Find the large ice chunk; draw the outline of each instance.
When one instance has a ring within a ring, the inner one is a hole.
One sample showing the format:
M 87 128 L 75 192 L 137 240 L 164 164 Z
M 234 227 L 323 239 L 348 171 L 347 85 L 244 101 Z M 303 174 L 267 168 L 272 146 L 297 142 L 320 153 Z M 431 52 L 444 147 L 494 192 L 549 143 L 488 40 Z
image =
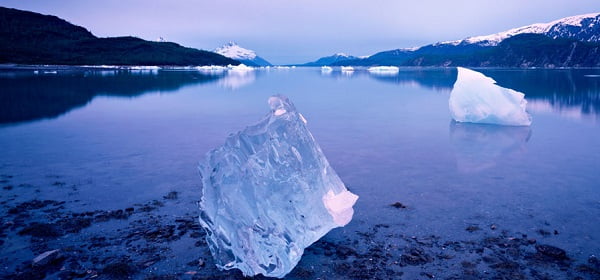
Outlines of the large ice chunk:
M 201 211 L 200 222 L 207 233 L 206 239 L 216 263 L 220 269 L 238 268 L 247 276 L 260 274 L 273 277 L 283 277 L 295 267 L 306 248 L 334 228 L 346 225 L 353 216 L 353 205 L 359 197 L 349 191 L 329 164 L 320 148 L 306 126 L 306 120 L 286 97 L 278 95 L 268 98 L 272 110 L 258 123 L 228 137 L 224 145 L 208 153 L 205 162 L 200 164 L 203 186 L 203 195 L 200 205 Z
M 449 106 L 451 114 L 454 120 L 461 122 L 481 123 L 518 126 L 529 126 L 531 123 L 531 117 L 526 111 L 526 106 L 527 102 L 524 97 L 524 94 L 516 91 L 498 86 L 494 80 L 478 72 L 464 68 L 458 66 L 458 75 L 449 100 Z

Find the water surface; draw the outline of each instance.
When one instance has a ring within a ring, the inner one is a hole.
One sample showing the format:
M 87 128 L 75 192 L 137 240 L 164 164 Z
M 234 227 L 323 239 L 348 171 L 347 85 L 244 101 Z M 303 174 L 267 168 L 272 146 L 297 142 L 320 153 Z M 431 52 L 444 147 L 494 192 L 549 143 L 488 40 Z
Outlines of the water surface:
M 369 247 L 362 235 L 371 230 L 384 227 L 389 236 L 373 236 L 402 253 L 403 241 L 392 241 L 391 235 L 420 238 L 434 235 L 438 240 L 481 240 L 488 236 L 504 235 L 521 237 L 563 248 L 576 263 L 586 263 L 590 255 L 600 255 L 600 122 L 600 69 L 548 70 L 480 69 L 499 84 L 525 93 L 533 123 L 531 127 L 507 127 L 453 123 L 448 110 L 448 98 L 456 77 L 456 69 L 405 68 L 396 75 L 377 76 L 360 69 L 351 74 L 337 72 L 322 74 L 318 68 L 261 70 L 248 73 L 209 75 L 194 71 L 105 71 L 78 69 L 50 72 L 25 70 L 0 72 L 0 174 L 4 175 L 2 184 L 13 188 L 0 190 L 4 223 L 11 220 L 7 210 L 20 203 L 34 199 L 64 201 L 69 211 L 112 210 L 163 199 L 168 192 L 177 191 L 178 200 L 166 202 L 160 213 L 172 216 L 198 216 L 195 202 L 200 199 L 201 187 L 197 164 L 209 150 L 222 144 L 227 135 L 259 120 L 268 111 L 267 98 L 274 94 L 285 94 L 308 120 L 308 126 L 333 167 L 351 191 L 359 196 L 353 221 L 347 226 L 333 231 L 324 238 L 329 242 L 348 242 L 358 249 Z M 207 248 L 182 245 L 170 245 L 172 260 L 162 260 L 144 270 L 144 275 L 160 272 L 169 273 L 193 259 L 202 256 L 211 267 Z M 26 236 L 4 241 L 2 263 L 13 268 L 43 250 L 31 247 Z M 426 270 L 436 275 L 461 275 L 460 265 L 447 268 L 433 266 L 429 265 L 394 268 L 410 278 Z M 323 265 L 322 271 L 311 276 L 334 277 L 336 272 L 324 262 L 330 258 L 316 254 L 303 259 L 299 266 L 303 269 Z M 90 234 L 114 229 L 107 226 L 81 231 Z M 405 210 L 389 206 L 395 201 L 407 205 Z M 219 272 L 211 268 L 201 272 L 210 275 Z M 11 254 L 22 249 L 29 253 Z

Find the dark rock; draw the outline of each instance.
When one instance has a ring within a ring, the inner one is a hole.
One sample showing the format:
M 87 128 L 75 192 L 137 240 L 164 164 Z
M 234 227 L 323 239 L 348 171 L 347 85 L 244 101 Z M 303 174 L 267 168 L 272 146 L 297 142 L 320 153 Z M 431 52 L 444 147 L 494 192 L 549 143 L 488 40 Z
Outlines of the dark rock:
M 503 261 L 490 265 L 490 267 L 499 270 L 515 270 L 519 269 L 519 264 L 515 262 L 511 261 Z
M 565 251 L 562 249 L 549 245 L 544 245 L 540 244 L 535 246 L 535 248 L 539 254 L 544 255 L 542 256 L 548 257 L 555 260 L 567 260 L 568 258 Z
M 143 237 L 149 241 L 158 242 L 172 241 L 181 238 L 177 235 L 175 235 L 175 226 L 173 225 L 165 225 L 159 227 L 155 229 L 147 230 L 147 231 L 143 233 Z
M 468 226 L 465 230 L 472 233 L 473 232 L 480 230 L 482 229 L 480 228 L 476 225 L 471 225 L 469 226 Z
M 42 208 L 49 206 L 57 206 L 65 203 L 52 200 L 42 200 L 44 201 L 36 200 L 32 200 L 30 201 L 24 202 L 10 209 L 9 209 L 8 213 L 11 214 L 18 214 L 25 211 L 34 210 Z
M 396 202 L 390 205 L 390 206 L 400 209 L 405 209 L 408 207 L 400 202 Z
M 2 188 L 5 190 L 12 190 L 13 188 L 13 186 L 9 185 L 5 186 Z
M 165 196 L 162 197 L 165 199 L 174 200 L 178 199 L 178 192 L 176 191 L 172 191 L 170 192 Z
M 465 268 L 475 268 L 476 266 L 475 264 L 468 261 L 462 261 L 461 264 L 462 267 Z
M 548 236 L 552 234 L 550 232 L 543 229 L 539 229 L 538 232 L 539 234 L 543 236 Z
M 124 279 L 135 273 L 135 269 L 129 264 L 130 263 L 125 261 L 121 261 L 119 262 L 111 263 L 107 265 L 103 268 L 102 273 L 107 275 L 113 278 L 114 279 Z
M 63 233 L 56 224 L 36 223 L 32 223 L 27 227 L 18 232 L 19 235 L 29 235 L 34 237 L 47 238 L 55 238 L 63 235 Z
M 342 275 L 346 275 L 351 271 L 352 267 L 347 263 L 342 263 L 344 262 L 337 264 L 334 265 L 333 270 L 334 270 L 336 274 Z
M 291 271 L 290 276 L 294 277 L 294 276 L 299 278 L 302 279 L 313 279 L 314 277 L 314 273 L 312 270 L 306 269 L 300 266 L 297 266 Z
M 404 265 L 422 265 L 430 262 L 433 260 L 428 254 L 427 255 L 423 249 L 414 247 L 415 248 L 411 248 L 407 249 L 401 257 L 401 263 Z
M 357 252 L 353 249 L 349 247 L 341 245 L 338 245 L 336 249 L 336 254 L 339 258 L 344 259 L 352 255 L 356 256 L 357 254 Z
M 62 228 L 65 231 L 69 233 L 77 233 L 81 231 L 83 229 L 88 227 L 92 225 L 92 219 L 90 218 L 74 217 L 75 218 L 71 218 L 60 220 L 58 223 Z
M 45 278 L 47 274 L 43 271 L 35 270 L 27 270 L 27 271 L 16 273 L 18 274 L 12 275 L 11 275 L 5 279 L 20 280 L 41 280 Z

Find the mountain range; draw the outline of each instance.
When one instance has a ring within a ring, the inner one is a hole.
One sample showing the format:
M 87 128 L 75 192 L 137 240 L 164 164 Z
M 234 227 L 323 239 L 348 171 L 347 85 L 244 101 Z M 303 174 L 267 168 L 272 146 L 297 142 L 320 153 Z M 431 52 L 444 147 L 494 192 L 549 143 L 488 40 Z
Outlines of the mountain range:
M 342 63 L 346 61 L 356 60 L 360 59 L 359 57 L 348 55 L 344 53 L 337 53 L 335 54 L 330 56 L 319 58 L 318 60 L 300 65 L 303 66 L 325 66 L 334 64 L 338 63 Z
M 177 66 L 186 65 L 237 65 L 241 62 L 251 66 L 271 66 L 269 62 L 257 55 L 254 51 L 243 48 L 235 43 L 230 43 L 218 48 L 213 52 L 184 47 L 173 42 L 147 41 L 133 36 L 100 38 L 84 28 L 70 23 L 58 17 L 14 9 L 0 7 L 0 64 L 48 64 L 71 65 L 169 65 Z M 564 18 L 547 23 L 539 23 L 516 28 L 490 35 L 470 37 L 460 40 L 440 42 L 415 48 L 384 51 L 365 57 L 356 57 L 340 53 L 303 64 L 301 66 L 370 66 L 385 65 L 408 66 L 441 66 L 494 67 L 600 67 L 600 12 Z
M 600 66 L 600 13 L 596 13 L 569 17 L 546 23 L 533 24 L 490 35 L 470 37 L 462 40 L 440 42 L 416 48 L 391 50 L 377 53 L 366 58 L 359 58 L 351 60 L 337 61 L 325 65 L 334 66 L 341 66 L 345 65 L 356 66 L 392 65 L 403 66 L 457 66 L 490 67 L 593 67 Z
M 248 49 L 243 48 L 234 42 L 230 42 L 214 50 L 214 52 L 222 55 L 229 58 L 237 60 L 246 65 L 251 66 L 272 66 L 272 64 L 266 60 L 256 54 L 256 52 Z
M 185 47 L 171 42 L 153 42 L 134 37 L 122 37 L 98 38 L 89 31 L 82 27 L 74 25 L 58 17 L 31 12 L 8 8 L 0 7 L 0 63 L 27 64 L 87 65 L 229 65 L 227 64 L 238 65 L 237 61 L 212 52 Z

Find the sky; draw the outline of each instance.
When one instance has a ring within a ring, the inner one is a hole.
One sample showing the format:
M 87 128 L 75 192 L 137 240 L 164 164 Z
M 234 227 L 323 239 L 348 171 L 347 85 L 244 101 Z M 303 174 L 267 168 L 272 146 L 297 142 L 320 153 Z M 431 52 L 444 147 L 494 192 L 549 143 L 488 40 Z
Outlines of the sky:
M 99 37 L 134 36 L 153 41 L 160 37 L 185 46 L 208 50 L 212 50 L 230 41 L 236 41 L 240 46 L 257 51 L 258 55 L 275 64 L 303 63 L 340 52 L 358 56 L 371 55 L 380 51 L 419 46 L 442 41 L 462 39 L 471 36 L 492 34 L 512 28 L 542 22 L 548 22 L 564 17 L 582 14 L 600 12 L 600 0 L 457 0 L 453 1 L 425 0 L 372 0 L 368 1 L 300 0 L 294 1 L 272 0 L 216 0 L 212 1 L 196 0 L 157 1 L 143 0 L 111 0 L 93 1 L 71 0 L 0 0 L 0 6 L 14 8 L 55 15 L 77 25 L 83 26 Z

